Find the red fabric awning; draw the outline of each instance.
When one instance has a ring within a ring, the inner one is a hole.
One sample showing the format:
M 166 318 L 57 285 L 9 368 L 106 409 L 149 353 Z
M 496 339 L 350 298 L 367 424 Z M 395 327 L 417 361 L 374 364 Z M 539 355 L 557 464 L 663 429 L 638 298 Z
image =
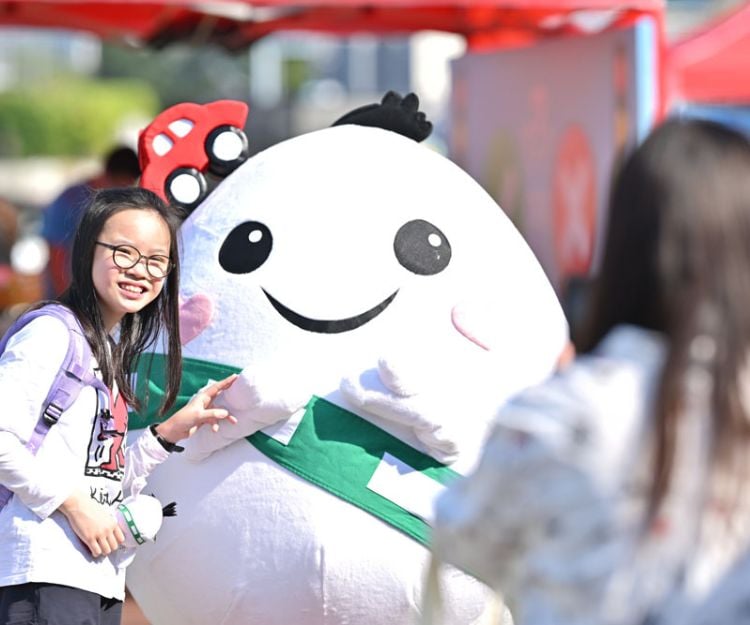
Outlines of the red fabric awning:
M 700 103 L 750 104 L 750 3 L 746 3 L 737 10 L 676 42 L 668 49 L 667 59 L 670 99 Z
M 291 2 L 276 0 L 246 1 L 242 0 L 182 1 L 139 1 L 0 0 L 0 26 L 10 25 L 72 29 L 89 32 L 107 40 L 128 40 L 160 48 L 176 41 L 220 44 L 229 50 L 240 50 L 273 31 L 314 31 L 342 35 L 358 33 L 403 34 L 424 30 L 444 31 L 464 35 L 472 49 L 507 47 L 526 44 L 544 37 L 586 33 L 626 25 L 645 13 L 661 14 L 664 0 L 632 0 L 628 2 L 609 0 L 374 0 L 367 2 L 348 0 L 314 0 Z

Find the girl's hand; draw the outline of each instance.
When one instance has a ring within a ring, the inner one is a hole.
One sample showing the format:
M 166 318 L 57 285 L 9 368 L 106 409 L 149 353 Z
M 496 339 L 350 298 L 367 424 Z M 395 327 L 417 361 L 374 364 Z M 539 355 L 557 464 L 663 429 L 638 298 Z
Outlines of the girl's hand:
M 222 380 L 209 385 L 194 395 L 188 403 L 182 408 L 156 427 L 158 433 L 169 442 L 176 443 L 192 435 L 199 427 L 209 424 L 214 431 L 218 431 L 220 421 L 224 420 L 237 424 L 237 419 L 224 409 L 212 407 L 213 401 L 237 379 L 237 375 L 233 374 Z
M 63 502 L 59 509 L 65 516 L 73 530 L 94 557 L 108 555 L 117 549 L 125 540 L 125 536 L 108 508 L 96 502 L 83 492 L 77 490 Z

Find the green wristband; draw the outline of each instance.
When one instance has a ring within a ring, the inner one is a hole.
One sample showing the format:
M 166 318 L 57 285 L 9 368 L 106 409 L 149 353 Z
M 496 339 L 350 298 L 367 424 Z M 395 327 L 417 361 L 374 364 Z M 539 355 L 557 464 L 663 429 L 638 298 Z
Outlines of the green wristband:
M 141 545 L 141 544 L 145 543 L 145 540 L 140 533 L 134 521 L 131 513 L 129 509 L 123 504 L 118 505 L 118 509 L 122 515 L 126 522 L 130 531 L 134 538 L 137 544 Z

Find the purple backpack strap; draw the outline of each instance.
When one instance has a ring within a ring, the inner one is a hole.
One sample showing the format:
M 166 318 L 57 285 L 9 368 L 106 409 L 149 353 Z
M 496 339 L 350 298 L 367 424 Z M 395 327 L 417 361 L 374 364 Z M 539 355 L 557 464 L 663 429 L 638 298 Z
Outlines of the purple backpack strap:
M 0 340 L 0 355 L 4 352 L 9 338 L 31 321 L 41 316 L 52 316 L 62 321 L 68 329 L 69 340 L 66 354 L 43 403 L 37 423 L 26 447 L 35 455 L 49 429 L 74 402 L 83 387 L 91 385 L 107 393 L 106 385 L 93 373 L 92 360 L 93 356 L 79 321 L 70 309 L 58 303 L 51 303 L 42 307 L 26 312 L 19 317 Z M 0 511 L 13 495 L 10 490 L 0 484 Z

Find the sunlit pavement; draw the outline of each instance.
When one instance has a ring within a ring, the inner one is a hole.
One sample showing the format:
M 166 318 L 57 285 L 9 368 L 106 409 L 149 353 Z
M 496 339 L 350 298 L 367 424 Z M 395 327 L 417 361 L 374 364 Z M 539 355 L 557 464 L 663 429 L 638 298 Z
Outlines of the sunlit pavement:
M 149 625 L 149 621 L 145 617 L 131 596 L 128 594 L 124 603 L 123 614 L 121 622 L 121 625 Z

